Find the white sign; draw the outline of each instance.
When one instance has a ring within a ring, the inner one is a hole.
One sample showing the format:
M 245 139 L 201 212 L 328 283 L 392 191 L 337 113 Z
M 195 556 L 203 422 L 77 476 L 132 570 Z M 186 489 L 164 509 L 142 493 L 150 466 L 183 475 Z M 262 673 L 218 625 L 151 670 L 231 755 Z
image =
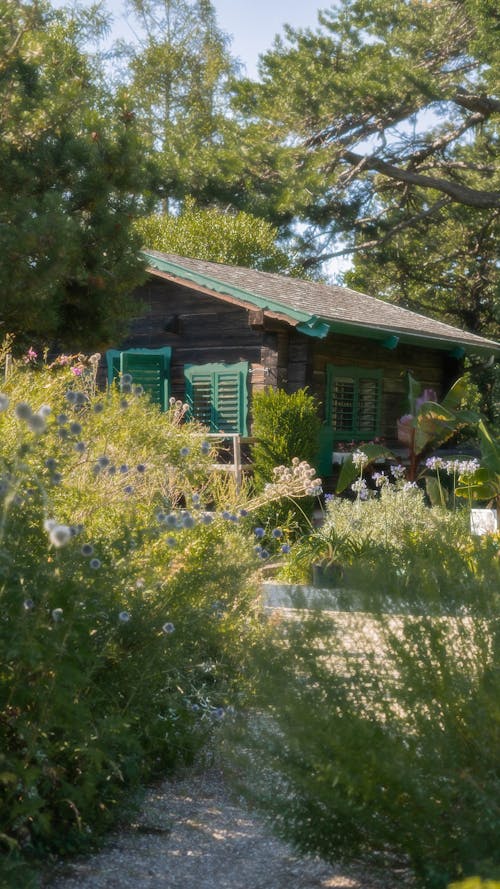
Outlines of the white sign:
M 493 509 L 471 509 L 470 524 L 471 533 L 475 535 L 483 535 L 489 533 L 495 533 L 498 529 L 498 518 L 497 511 Z

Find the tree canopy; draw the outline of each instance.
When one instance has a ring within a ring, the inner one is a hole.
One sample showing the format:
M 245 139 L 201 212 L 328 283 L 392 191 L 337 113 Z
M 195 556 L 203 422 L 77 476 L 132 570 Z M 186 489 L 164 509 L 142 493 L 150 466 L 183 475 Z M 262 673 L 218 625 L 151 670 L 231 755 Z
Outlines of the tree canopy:
M 269 203 L 269 215 L 280 223 L 293 215 L 309 225 L 302 245 L 314 256 L 366 250 L 399 229 L 454 203 L 468 207 L 480 214 L 500 211 L 500 176 L 498 165 L 500 14 L 495 0 L 345 0 L 319 14 L 320 27 L 316 31 L 286 29 L 284 38 L 277 38 L 272 49 L 261 58 L 260 83 L 243 82 L 239 88 L 239 111 L 250 118 L 246 131 L 253 139 L 256 120 L 268 145 L 279 145 L 284 153 L 287 176 L 280 176 L 280 168 L 261 170 L 261 179 L 272 177 L 282 200 Z
M 158 197 L 162 198 L 164 209 L 169 209 L 169 201 L 180 201 L 191 194 L 200 201 L 210 202 L 212 198 L 212 180 L 217 174 L 217 154 L 224 134 L 232 125 L 227 113 L 231 79 L 237 74 L 237 66 L 229 51 L 230 38 L 218 27 L 215 10 L 210 0 L 129 0 L 129 6 L 136 17 L 141 38 L 133 43 L 123 44 L 121 49 L 128 61 L 127 77 L 145 145 L 154 157 L 160 171 Z
M 300 270 L 294 263 L 292 255 L 278 245 L 278 230 L 269 223 L 243 211 L 225 212 L 215 207 L 209 208 L 199 208 L 189 198 L 178 215 L 164 214 L 154 214 L 138 221 L 136 227 L 146 247 L 169 253 L 174 253 L 199 259 L 254 268 L 264 271 L 293 274 L 298 274 Z
M 112 338 L 127 319 L 126 296 L 144 275 L 138 255 L 139 240 L 132 230 L 133 219 L 147 208 L 150 173 L 146 167 L 132 112 L 123 93 L 111 98 L 98 87 L 98 77 L 80 45 L 104 25 L 94 9 L 80 17 L 53 10 L 49 4 L 0 0 L 0 92 L 2 189 L 0 195 L 0 287 L 2 295 L 0 317 L 3 332 L 15 333 L 20 341 L 50 340 L 66 347 L 99 346 Z

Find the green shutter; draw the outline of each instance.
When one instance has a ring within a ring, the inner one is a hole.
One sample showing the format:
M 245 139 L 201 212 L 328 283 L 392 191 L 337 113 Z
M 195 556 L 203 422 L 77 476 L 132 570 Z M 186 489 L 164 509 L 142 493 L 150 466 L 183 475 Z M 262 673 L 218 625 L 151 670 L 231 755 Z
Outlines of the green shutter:
M 124 351 L 109 350 L 107 354 L 108 374 L 108 380 L 110 384 L 124 374 L 130 374 L 134 385 L 141 385 L 154 403 L 159 405 L 161 410 L 165 411 L 168 407 L 169 397 L 169 374 L 171 350 L 168 346 L 160 349 L 132 349 Z
M 233 365 L 211 364 L 195 366 L 189 365 L 185 367 L 186 391 L 186 400 L 190 407 L 191 416 L 204 424 L 213 432 L 219 432 L 247 434 L 246 418 L 248 405 L 247 390 L 248 362 L 241 362 Z
M 326 418 L 333 431 L 335 441 L 343 441 L 374 438 L 380 434 L 382 371 L 329 365 L 327 369 L 327 399 Z

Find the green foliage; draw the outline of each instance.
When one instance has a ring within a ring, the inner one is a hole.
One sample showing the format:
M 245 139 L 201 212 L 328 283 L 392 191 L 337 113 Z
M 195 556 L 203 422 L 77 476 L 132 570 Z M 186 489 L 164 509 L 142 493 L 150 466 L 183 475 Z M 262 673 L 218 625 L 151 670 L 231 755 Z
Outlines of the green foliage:
M 472 499 L 496 501 L 497 508 L 500 503 L 500 442 L 494 438 L 491 431 L 482 420 L 478 426 L 478 431 L 481 450 L 481 465 L 474 473 L 460 480 L 461 484 L 456 489 L 456 495 Z
M 302 611 L 298 620 L 277 619 L 275 644 L 256 648 L 253 670 L 257 680 L 255 707 L 237 721 L 229 733 L 227 751 L 236 768 L 238 786 L 270 819 L 272 826 L 302 852 L 318 853 L 332 861 L 375 852 L 381 857 L 395 853 L 409 861 L 421 886 L 443 889 L 453 879 L 473 874 L 494 879 L 498 874 L 500 710 L 499 613 L 500 568 L 498 535 L 470 539 L 455 518 L 441 523 L 442 513 L 432 510 L 426 519 L 412 492 L 405 519 L 395 503 L 334 504 L 330 524 L 340 538 L 369 539 L 373 544 L 359 553 L 344 578 L 343 611 L 338 612 L 338 595 L 325 596 L 324 611 Z
M 432 303 L 432 312 L 458 315 L 472 330 L 485 323 L 492 332 L 498 328 L 494 298 L 498 288 L 498 270 L 495 265 L 495 235 L 498 231 L 499 179 L 495 163 L 498 116 L 498 28 L 498 16 L 489 0 L 437 0 L 431 3 L 384 0 L 345 0 L 320 11 L 318 29 L 286 28 L 260 60 L 260 82 L 239 81 L 234 100 L 242 121 L 238 157 L 232 165 L 233 203 L 276 222 L 286 231 L 297 218 L 302 224 L 299 239 L 302 254 L 311 265 L 353 251 L 361 255 L 356 265 L 356 286 L 365 279 L 369 292 L 380 292 L 405 304 Z
M 2 168 L 2 191 L 0 197 L 0 286 L 2 293 L 1 321 L 4 331 L 16 333 L 19 346 L 51 340 L 72 348 L 97 346 L 109 341 L 121 331 L 133 309 L 126 296 L 145 275 L 137 253 L 141 243 L 132 228 L 133 219 L 147 210 L 151 174 L 146 164 L 137 126 L 127 96 L 122 90 L 113 97 L 105 93 L 90 60 L 81 47 L 104 26 L 99 18 L 53 10 L 48 3 L 19 3 L 3 2 L 0 38 L 0 105 L 3 127 L 0 161 Z
M 268 388 L 264 391 L 255 393 L 252 404 L 253 417 L 252 424 L 252 435 L 255 439 L 252 449 L 252 460 L 255 478 L 259 486 L 272 479 L 272 467 L 281 464 L 289 465 L 294 456 L 312 463 L 317 453 L 320 422 L 316 400 L 303 388 L 289 395 L 284 390 Z
M 316 401 L 305 389 L 301 389 L 292 394 L 287 394 L 284 390 L 267 388 L 266 390 L 254 394 L 252 402 L 252 434 L 254 441 L 251 447 L 251 455 L 254 481 L 258 491 L 273 480 L 273 467 L 280 465 L 288 466 L 294 459 L 314 464 L 318 453 L 320 422 Z M 295 502 L 284 500 L 281 504 L 262 508 L 259 512 L 260 522 L 265 526 L 282 526 L 293 534 L 308 523 L 308 518 L 314 506 L 314 500 L 310 497 L 299 505 Z
M 2 875 L 12 886 L 27 885 L 22 863 L 87 847 L 114 821 L 124 803 L 142 782 L 181 762 L 189 762 L 231 705 L 245 698 L 249 686 L 244 667 L 249 640 L 260 635 L 259 610 L 252 576 L 256 568 L 253 539 L 243 523 L 204 508 L 215 497 L 208 470 L 213 458 L 197 423 L 179 425 L 176 406 L 163 415 L 127 380 L 106 395 L 94 391 L 96 357 L 65 356 L 50 366 L 17 365 L 7 380 L 0 401 L 0 765 L 0 841 L 5 852 Z
M 237 73 L 237 65 L 229 51 L 230 39 L 218 26 L 215 8 L 209 0 L 131 0 L 129 7 L 144 37 L 140 43 L 122 45 L 122 54 L 128 57 L 128 70 L 125 74 L 140 121 L 144 142 L 161 171 L 156 194 L 166 208 L 189 195 L 195 195 L 203 204 L 211 203 L 214 178 L 219 177 L 224 134 L 235 127 L 228 113 L 231 78 Z
M 179 215 L 153 215 L 138 221 L 136 228 L 145 247 L 189 257 L 253 268 L 268 272 L 289 273 L 296 271 L 291 256 L 277 245 L 278 231 L 270 223 L 244 212 L 224 212 L 216 208 L 199 208 L 192 201 L 187 199 Z

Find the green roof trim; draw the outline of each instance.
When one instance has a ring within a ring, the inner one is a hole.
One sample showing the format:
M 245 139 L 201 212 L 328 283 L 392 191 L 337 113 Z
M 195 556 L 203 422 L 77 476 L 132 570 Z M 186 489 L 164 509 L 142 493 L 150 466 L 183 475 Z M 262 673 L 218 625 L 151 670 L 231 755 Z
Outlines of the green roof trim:
M 251 303 L 257 307 L 285 315 L 307 328 L 301 331 L 315 337 L 325 337 L 329 331 L 329 325 L 321 322 L 313 315 L 293 309 L 286 305 L 257 295 L 251 291 L 221 281 L 215 278 L 197 273 L 187 269 L 183 265 L 160 259 L 143 250 L 140 255 L 146 260 L 148 267 L 184 279 L 215 292 L 231 296 L 237 299 Z
M 478 353 L 499 356 L 500 343 L 468 333 L 452 326 L 391 305 L 381 300 L 343 288 L 320 285 L 314 291 L 314 283 L 275 274 L 188 258 L 183 265 L 183 257 L 143 248 L 141 255 L 149 269 L 204 288 L 211 293 L 229 296 L 240 302 L 275 314 L 289 320 L 299 333 L 323 340 L 330 332 L 378 341 L 382 349 L 396 350 L 400 344 L 413 345 L 449 352 L 450 356 L 459 359 L 463 354 Z M 340 294 L 340 305 L 329 310 L 330 289 Z M 361 299 L 359 317 L 352 317 L 352 297 Z M 405 314 L 391 318 L 391 312 L 379 311 L 378 304 Z M 342 302 L 342 294 L 347 294 L 347 301 Z M 235 271 L 240 279 L 235 282 Z M 304 306 L 299 305 L 303 295 Z

